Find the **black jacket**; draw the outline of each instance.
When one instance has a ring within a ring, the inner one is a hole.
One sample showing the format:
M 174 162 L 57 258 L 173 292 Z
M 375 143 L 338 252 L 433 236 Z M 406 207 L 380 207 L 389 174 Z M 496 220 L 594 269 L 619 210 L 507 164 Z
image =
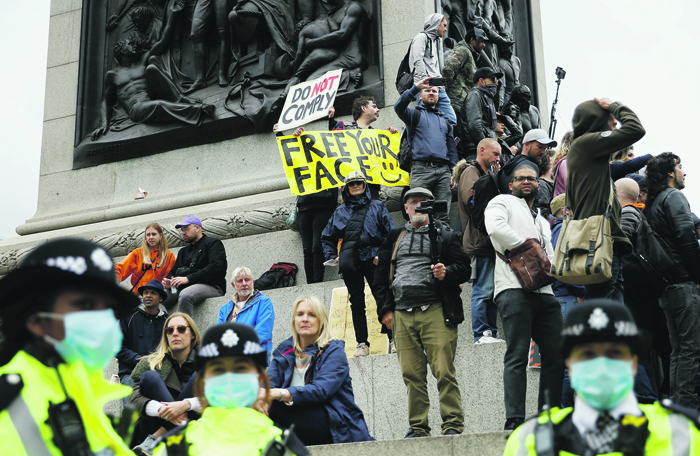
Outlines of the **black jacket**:
M 330 212 L 334 211 L 338 205 L 337 203 L 338 195 L 338 187 L 324 190 L 318 192 L 299 196 L 297 202 L 297 208 L 299 212 L 310 210 L 326 210 Z
M 461 112 L 461 116 L 463 120 L 462 131 L 462 139 L 464 142 L 464 148 L 468 155 L 473 154 L 476 150 L 478 143 L 485 138 L 496 138 L 495 130 L 496 128 L 496 115 L 494 101 L 496 94 L 495 87 L 483 86 L 485 87 L 474 87 L 467 97 Z
M 440 248 L 440 262 L 446 266 L 446 277 L 440 282 L 441 288 L 441 296 L 443 307 L 443 315 L 447 326 L 456 326 L 464 320 L 464 315 L 461 297 L 461 284 L 467 282 L 471 275 L 471 268 L 469 256 L 463 250 L 460 236 L 455 235 L 451 230 L 445 228 L 442 232 L 442 244 Z M 378 263 L 375 275 L 373 292 L 377 306 L 377 311 L 380 322 L 386 313 L 394 311 L 396 306 L 391 285 L 390 270 L 395 242 L 405 227 L 399 227 L 391 230 L 378 251 Z M 439 230 L 441 226 L 440 222 L 435 222 Z
M 679 190 L 669 187 L 662 191 L 654 200 L 651 206 L 646 211 L 646 216 L 653 230 L 665 240 L 669 246 L 674 260 L 678 268 L 675 283 L 692 281 L 700 285 L 700 246 L 698 245 L 696 232 L 694 227 L 689 203 L 685 197 Z
M 163 306 L 157 315 L 151 315 L 147 314 L 142 304 L 128 316 L 124 317 L 119 321 L 123 336 L 122 346 L 116 356 L 119 363 L 119 376 L 130 375 L 138 362 L 138 358 L 148 355 L 155 350 L 161 339 L 165 322 L 169 315 Z
M 225 294 L 226 290 L 226 280 L 227 262 L 225 249 L 223 244 L 220 240 L 209 237 L 203 234 L 201 239 L 193 244 L 189 244 L 181 249 L 178 253 L 176 261 L 167 278 L 169 278 L 182 275 L 177 272 L 179 268 L 188 268 L 191 270 L 185 275 L 190 283 L 185 286 L 180 288 L 180 290 L 197 283 L 205 284 L 217 287 Z

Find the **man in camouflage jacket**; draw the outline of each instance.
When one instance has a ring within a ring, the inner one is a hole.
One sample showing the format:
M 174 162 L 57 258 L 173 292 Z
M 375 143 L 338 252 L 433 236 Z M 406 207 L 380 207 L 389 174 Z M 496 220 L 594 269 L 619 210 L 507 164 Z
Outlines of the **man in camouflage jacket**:
M 446 92 L 450 99 L 455 112 L 459 113 L 469 92 L 470 92 L 473 86 L 472 80 L 475 73 L 478 68 L 491 66 L 489 59 L 482 51 L 486 45 L 488 38 L 484 32 L 479 28 L 475 28 L 468 31 L 464 40 L 460 41 L 456 46 L 452 55 L 447 61 L 442 72 L 446 80 Z

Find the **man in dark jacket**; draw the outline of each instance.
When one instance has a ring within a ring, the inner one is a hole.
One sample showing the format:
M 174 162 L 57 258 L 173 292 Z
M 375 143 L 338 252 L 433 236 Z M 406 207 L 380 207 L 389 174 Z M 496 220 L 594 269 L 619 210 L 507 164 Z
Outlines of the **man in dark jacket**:
M 365 278 L 375 296 L 374 281 L 377 251 L 390 230 L 394 228 L 393 222 L 385 205 L 380 201 L 372 200 L 365 176 L 359 171 L 353 171 L 347 174 L 342 194 L 344 203 L 335 210 L 321 236 L 326 260 L 335 259 L 348 291 L 356 339 L 358 344 L 355 356 L 369 356 L 368 330 L 365 309 Z M 388 332 L 390 345 L 393 345 L 393 336 Z M 342 238 L 341 247 L 337 245 Z
M 567 156 L 567 170 L 566 192 L 573 219 L 580 220 L 597 215 L 604 215 L 609 205 L 612 207 L 610 224 L 614 250 L 611 279 L 605 282 L 586 286 L 586 299 L 599 298 L 610 298 L 623 305 L 623 281 L 621 271 L 621 256 L 633 248 L 620 226 L 621 208 L 618 198 L 614 191 L 609 162 L 612 154 L 640 140 L 644 136 L 645 131 L 636 115 L 626 106 L 608 99 L 595 99 L 578 104 L 573 116 L 574 138 Z M 623 125 L 616 130 L 616 119 Z
M 138 288 L 138 292 L 142 297 L 143 303 L 129 315 L 122 318 L 120 324 L 123 335 L 122 347 L 116 356 L 119 366 L 118 374 L 122 384 L 129 386 L 133 384 L 130 375 L 139 360 L 148 355 L 156 348 L 161 339 L 165 322 L 169 315 L 161 303 L 168 297 L 161 283 L 156 280 L 152 280 L 145 285 Z
M 498 87 L 498 78 L 502 77 L 503 73 L 497 72 L 488 66 L 477 70 L 473 78 L 474 88 L 467 96 L 461 111 L 462 127 L 462 135 L 464 143 L 464 149 L 467 159 L 473 159 L 476 153 L 476 145 L 485 138 L 496 138 L 496 110 L 495 103 Z
M 463 251 L 459 237 L 449 230 L 443 230 L 441 222 L 436 222 L 438 232 L 439 258 L 437 263 L 433 263 L 428 214 L 416 212 L 416 206 L 433 198 L 432 192 L 423 188 L 413 188 L 404 195 L 405 208 L 410 221 L 403 227 L 393 230 L 381 246 L 375 280 L 375 295 L 379 320 L 394 331 L 399 362 L 408 395 L 409 430 L 405 437 L 429 436 L 428 412 L 430 405 L 427 390 L 427 364 L 429 363 L 438 385 L 443 435 L 460 434 L 464 428 L 464 417 L 454 364 L 458 336 L 457 325 L 464 320 L 460 284 L 468 281 L 471 270 L 468 257 Z
M 660 304 L 666 315 L 672 349 L 671 360 L 670 390 L 671 398 L 677 404 L 693 409 L 698 409 L 698 399 L 695 393 L 695 383 L 700 365 L 700 281 L 700 253 L 690 208 L 687 200 L 681 191 L 685 186 L 685 174 L 682 169 L 679 156 L 666 152 L 655 157 L 647 164 L 646 181 L 648 187 L 647 208 L 647 217 L 652 227 L 666 242 L 676 266 L 673 283 L 666 287 L 661 297 Z
M 182 232 L 183 240 L 188 244 L 179 251 L 174 265 L 167 277 L 163 279 L 162 283 L 170 295 L 168 301 L 173 301 L 176 294 L 178 303 L 177 311 L 182 312 L 192 316 L 195 303 L 199 304 L 207 298 L 223 296 L 226 290 L 226 278 L 227 262 L 225 248 L 220 240 L 206 236 L 202 232 L 202 223 L 198 217 L 190 215 L 186 217 L 174 227 Z
M 458 161 L 452 126 L 445 120 L 442 112 L 436 109 L 438 101 L 438 87 L 427 85 L 430 78 L 426 78 L 410 89 L 404 92 L 394 106 L 395 111 L 400 119 L 405 123 L 409 134 L 414 133 L 412 145 L 412 163 L 410 175 L 411 188 L 426 188 L 431 191 L 437 200 L 446 200 L 448 204 L 447 212 L 443 220 L 449 224 L 447 216 L 452 197 L 451 189 L 452 185 L 451 171 Z M 408 107 L 419 92 L 423 104 L 412 108 Z M 417 124 L 413 125 L 413 112 L 417 110 L 420 114 Z
M 548 148 L 552 148 L 557 146 L 557 141 L 550 139 L 545 131 L 541 129 L 534 129 L 527 132 L 523 139 L 523 148 L 521 153 L 515 156 L 502 168 L 502 172 L 499 179 L 499 189 L 501 193 L 507 194 L 511 193 L 509 186 L 515 169 L 522 163 L 527 164 L 533 168 L 539 177 L 540 173 L 539 165 Z
M 455 112 L 459 112 L 474 84 L 473 79 L 475 73 L 479 67 L 490 66 L 490 62 L 483 52 L 483 50 L 489 40 L 485 33 L 480 28 L 473 28 L 468 30 L 465 38 L 456 45 L 452 54 L 446 62 L 444 67 L 442 73 L 446 80 L 446 92 L 451 102 Z

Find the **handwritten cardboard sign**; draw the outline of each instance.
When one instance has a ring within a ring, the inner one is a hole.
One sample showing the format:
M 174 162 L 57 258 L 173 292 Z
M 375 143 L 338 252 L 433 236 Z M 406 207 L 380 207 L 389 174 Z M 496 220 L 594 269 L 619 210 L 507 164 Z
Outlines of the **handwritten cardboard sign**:
M 285 101 L 278 124 L 279 130 L 285 130 L 294 129 L 310 122 L 327 116 L 329 107 L 333 106 L 341 74 L 343 69 L 328 72 L 318 79 L 301 83 L 291 87 Z

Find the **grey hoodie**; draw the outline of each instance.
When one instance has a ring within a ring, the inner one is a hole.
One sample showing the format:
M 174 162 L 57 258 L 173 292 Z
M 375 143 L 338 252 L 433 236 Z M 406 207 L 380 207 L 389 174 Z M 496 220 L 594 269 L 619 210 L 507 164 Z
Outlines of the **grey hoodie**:
M 425 19 L 424 26 L 424 31 L 414 37 L 411 47 L 409 62 L 410 68 L 413 72 L 414 78 L 414 84 L 428 77 L 441 77 L 439 65 L 438 56 L 439 49 L 438 44 L 440 38 L 438 35 L 438 30 L 444 17 L 442 14 L 435 13 L 430 15 Z

